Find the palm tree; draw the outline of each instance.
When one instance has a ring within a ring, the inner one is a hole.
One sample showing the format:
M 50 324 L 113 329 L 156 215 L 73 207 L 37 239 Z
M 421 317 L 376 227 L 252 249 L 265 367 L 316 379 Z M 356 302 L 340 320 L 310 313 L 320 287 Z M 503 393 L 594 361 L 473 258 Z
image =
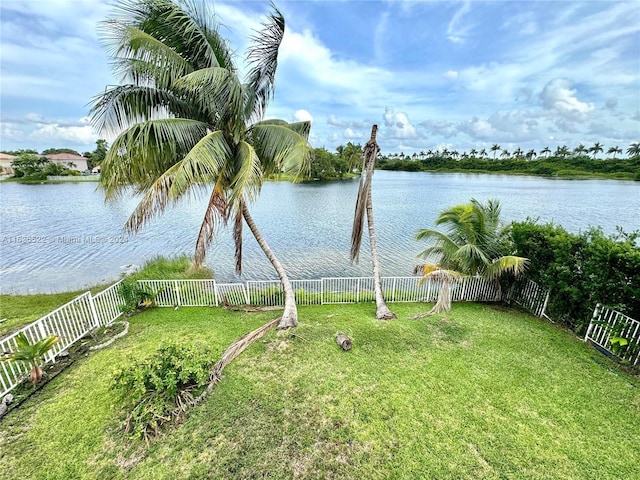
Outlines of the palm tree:
M 540 153 L 546 157 L 548 157 L 548 156 L 551 152 L 550 148 L 547 146 L 543 149 L 542 149 Z
M 212 186 L 202 224 L 196 241 L 195 262 L 201 264 L 217 227 L 232 217 L 236 252 L 236 269 L 241 274 L 242 260 L 242 229 L 244 220 L 280 277 L 285 295 L 285 309 L 278 328 L 297 326 L 297 312 L 293 290 L 284 269 L 265 241 L 250 214 L 248 204 L 258 196 L 265 175 L 284 171 L 300 178 L 309 166 L 310 148 L 307 141 L 310 126 L 308 122 L 289 124 L 281 120 L 262 120 L 269 101 L 273 95 L 278 51 L 284 34 L 285 20 L 275 6 L 247 52 L 248 71 L 242 84 L 229 44 L 220 35 L 206 4 L 176 0 L 121 0 L 117 7 L 118 17 L 101 23 L 102 33 L 109 46 L 115 69 L 127 83 L 108 89 L 94 99 L 91 113 L 94 125 L 102 132 L 118 134 L 102 165 L 101 185 L 108 200 L 120 194 L 130 185 L 144 195 L 124 227 L 131 232 L 137 232 L 155 215 L 188 193 L 207 191 L 207 184 Z
M 509 157 L 510 155 L 510 154 L 507 149 L 503 149 L 501 153 L 501 158 L 505 158 L 505 159 Z
M 497 152 L 502 149 L 501 148 L 500 145 L 496 144 L 494 144 L 490 149 L 494 154 L 494 161 L 496 158 Z
M 30 379 L 33 384 L 37 383 L 42 379 L 43 373 L 41 366 L 43 362 L 45 354 L 61 339 L 58 336 L 50 335 L 35 343 L 31 343 L 23 332 L 15 336 L 16 346 L 16 350 L 10 353 L 5 357 L 0 360 L 14 362 L 26 362 L 31 368 L 30 375 Z
M 473 147 L 470 151 L 470 153 L 471 157 L 475 158 L 478 153 L 478 151 L 474 148 Z
M 523 155 L 524 152 L 523 151 L 519 146 L 513 153 L 513 155 L 516 159 L 520 159 Z
M 589 151 L 593 154 L 593 158 L 595 159 L 597 154 L 603 152 L 603 148 L 601 144 L 598 142 L 597 142 L 592 146 L 594 147 L 589 148 Z
M 629 157 L 633 157 L 640 156 L 640 142 L 634 142 L 636 143 L 631 143 L 629 147 L 627 149 L 627 153 Z
M 581 143 L 574 149 L 574 153 L 578 156 L 582 156 L 588 151 L 586 147 Z
M 534 149 L 530 149 L 527 153 L 526 155 L 526 159 L 530 161 L 534 159 L 537 155 Z
M 617 158 L 616 157 L 616 154 L 620 154 L 624 151 L 622 149 L 617 146 L 615 146 L 608 149 L 607 154 L 613 154 L 613 159 Z
M 570 153 L 569 148 L 565 145 L 561 146 L 558 146 L 554 154 L 557 157 L 563 158 L 567 157 Z
M 487 153 L 486 149 L 482 148 L 484 149 L 481 149 L 479 153 L 481 157 L 482 158 L 486 158 L 487 154 Z
M 374 275 L 374 288 L 376 304 L 376 318 L 380 320 L 393 319 L 397 317 L 387 306 L 383 295 L 377 245 L 377 239 L 375 233 L 372 203 L 371 185 L 375 162 L 379 152 L 379 148 L 376 141 L 377 125 L 373 125 L 370 139 L 364 147 L 363 156 L 363 164 L 355 210 L 351 241 L 351 249 L 350 256 L 351 262 L 358 262 L 365 215 L 367 219 Z
M 488 200 L 485 205 L 472 198 L 469 204 L 458 205 L 440 213 L 435 225 L 446 225 L 445 231 L 430 229 L 419 229 L 416 239 L 433 241 L 432 245 L 418 255 L 431 262 L 420 267 L 424 279 L 432 276 L 442 281 L 448 286 L 456 275 L 480 276 L 494 281 L 507 272 L 518 275 L 524 271 L 528 260 L 524 258 L 505 254 L 506 247 L 505 238 L 506 230 L 500 225 L 500 203 L 496 200 Z M 447 303 L 446 298 L 441 302 L 439 301 L 430 313 L 438 313 L 450 310 L 450 298 Z M 440 291 L 446 296 L 448 287 Z

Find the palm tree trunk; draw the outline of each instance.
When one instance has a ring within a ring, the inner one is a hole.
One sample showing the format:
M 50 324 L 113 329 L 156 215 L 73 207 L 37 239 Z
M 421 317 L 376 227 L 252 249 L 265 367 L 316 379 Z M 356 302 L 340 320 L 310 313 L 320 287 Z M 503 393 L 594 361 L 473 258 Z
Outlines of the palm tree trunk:
M 395 314 L 388 308 L 385 301 L 382 288 L 376 235 L 374 225 L 371 188 L 375 162 L 378 152 L 378 146 L 376 142 L 377 124 L 372 127 L 371 139 L 365 147 L 365 154 L 364 167 L 367 171 L 368 181 L 366 186 L 367 190 L 366 195 L 366 211 L 374 276 L 374 288 L 376 304 L 376 318 L 380 320 L 387 320 L 397 318 Z
M 297 314 L 297 310 L 293 288 L 284 269 L 275 255 L 267 244 L 252 218 L 245 202 L 242 202 L 242 214 L 249 228 L 268 259 L 272 264 L 278 275 L 282 284 L 285 296 L 285 305 L 283 314 L 277 328 L 284 329 L 295 327 L 298 325 Z
M 376 304 L 376 318 L 379 320 L 388 320 L 397 318 L 395 314 L 388 308 L 384 298 L 381 282 L 381 277 L 378 254 L 377 242 L 374 225 L 373 214 L 371 190 L 370 191 L 371 184 L 369 184 L 369 190 L 367 194 L 366 210 L 372 259 L 374 276 L 374 288 Z

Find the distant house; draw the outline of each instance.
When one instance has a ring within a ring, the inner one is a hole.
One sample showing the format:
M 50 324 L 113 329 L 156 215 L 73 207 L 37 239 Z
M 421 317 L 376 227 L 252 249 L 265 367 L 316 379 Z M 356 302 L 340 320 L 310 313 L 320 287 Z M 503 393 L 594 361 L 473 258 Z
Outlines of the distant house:
M 59 153 L 57 154 L 44 155 L 48 160 L 62 165 L 70 169 L 75 170 L 82 172 L 88 170 L 87 158 L 82 156 L 69 153 Z
M 12 163 L 16 157 L 5 153 L 0 153 L 0 175 L 13 175 L 14 171 L 12 165 Z

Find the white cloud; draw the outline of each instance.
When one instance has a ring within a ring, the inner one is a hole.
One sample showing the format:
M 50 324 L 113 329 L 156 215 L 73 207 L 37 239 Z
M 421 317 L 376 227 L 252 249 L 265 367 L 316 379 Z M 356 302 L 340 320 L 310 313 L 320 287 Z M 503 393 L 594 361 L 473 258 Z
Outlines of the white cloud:
M 567 78 L 557 78 L 547 83 L 540 94 L 540 98 L 544 109 L 548 110 L 553 115 L 557 115 L 568 121 L 575 122 L 584 122 L 588 120 L 595 107 L 593 103 L 578 101 L 576 90 L 570 88 L 571 84 Z
M 449 80 L 455 80 L 458 78 L 459 74 L 457 71 L 453 70 L 448 70 L 444 75 L 445 78 Z
M 29 134 L 29 137 L 36 139 L 40 142 L 49 142 L 58 145 L 63 145 L 67 142 L 77 145 L 88 145 L 93 143 L 99 138 L 93 131 L 92 127 L 81 120 L 82 125 L 62 125 L 58 123 L 41 124 Z
M 454 43 L 464 43 L 466 37 L 470 28 L 469 26 L 463 26 L 463 17 L 471 10 L 470 6 L 470 2 L 466 1 L 459 10 L 456 11 L 449 24 L 447 30 L 447 38 Z
M 395 112 L 394 108 L 386 106 L 384 116 L 383 114 L 385 128 L 384 137 L 387 138 L 406 139 L 417 138 L 416 128 L 411 123 L 406 113 L 402 112 Z
M 295 111 L 294 117 L 295 121 L 300 122 L 307 121 L 313 123 L 313 118 L 311 114 L 306 110 L 302 109 Z

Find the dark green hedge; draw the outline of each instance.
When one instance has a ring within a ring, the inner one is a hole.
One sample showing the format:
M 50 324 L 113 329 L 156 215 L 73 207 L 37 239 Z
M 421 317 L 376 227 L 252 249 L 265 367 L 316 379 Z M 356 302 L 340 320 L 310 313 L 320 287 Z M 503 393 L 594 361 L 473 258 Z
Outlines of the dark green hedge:
M 560 226 L 550 224 L 540 225 L 533 221 L 512 223 L 512 233 L 516 254 L 530 259 L 527 277 L 550 289 L 551 293 L 548 309 L 550 316 L 567 324 L 579 334 L 584 333 L 596 304 L 600 303 L 616 309 L 636 319 L 640 319 L 640 249 L 638 245 L 639 233 L 627 234 L 619 230 L 617 235 L 607 238 L 599 228 L 593 228 L 579 235 L 569 233 Z

